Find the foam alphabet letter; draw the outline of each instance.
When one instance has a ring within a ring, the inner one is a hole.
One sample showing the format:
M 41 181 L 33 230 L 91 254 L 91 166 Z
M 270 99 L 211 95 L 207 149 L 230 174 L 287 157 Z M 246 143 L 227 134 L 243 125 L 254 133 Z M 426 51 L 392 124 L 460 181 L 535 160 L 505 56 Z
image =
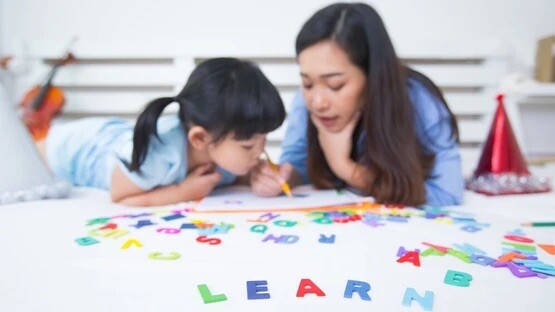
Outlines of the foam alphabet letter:
M 202 285 L 197 285 L 197 287 L 205 304 L 218 302 L 227 300 L 226 294 L 222 294 L 212 295 L 206 284 L 200 284 Z
M 142 243 L 136 239 L 132 238 L 133 239 L 128 239 L 121 247 L 121 249 L 128 249 L 131 245 L 135 245 L 137 247 L 142 247 Z
M 268 227 L 265 225 L 261 224 L 257 224 L 257 225 L 252 226 L 250 230 L 255 233 L 259 233 L 263 234 L 267 231 Z
M 296 221 L 284 220 L 276 220 L 278 221 L 274 221 L 274 223 L 276 226 L 287 227 L 292 227 L 298 223 Z
M 434 248 L 431 248 L 431 247 L 423 251 L 420 255 L 423 256 L 435 255 L 436 256 L 443 256 L 446 254 Z
M 335 234 L 331 235 L 328 237 L 327 238 L 324 234 L 320 234 L 320 237 L 319 242 L 322 243 L 333 244 L 335 241 Z
M 262 242 L 266 242 L 270 240 L 274 240 L 275 243 L 279 243 L 282 237 L 283 236 L 274 236 L 271 234 L 267 235 L 262 241 Z
M 424 297 L 422 297 L 412 288 L 408 287 L 405 292 L 402 303 L 403 306 L 410 307 L 413 300 L 417 301 L 424 311 L 432 311 L 434 295 L 434 293 L 430 291 L 425 291 L 425 293 Z
M 151 252 L 148 257 L 151 259 L 158 260 L 175 260 L 179 258 L 180 256 L 180 254 L 176 252 L 170 252 L 168 256 L 163 256 L 161 252 Z
M 464 262 L 469 263 L 471 263 L 472 262 L 469 257 L 467 253 L 458 250 L 452 249 L 451 249 L 447 251 L 447 254 L 451 255 L 459 259 Z
M 524 243 L 533 243 L 534 241 L 535 240 L 531 239 L 525 237 L 514 235 L 506 235 L 503 237 L 509 240 Z
M 172 234 L 176 234 L 180 233 L 180 229 L 172 228 L 160 228 L 156 230 L 159 233 Z
M 111 237 L 114 239 L 115 239 L 128 234 L 129 232 L 128 230 L 124 229 L 109 229 L 107 230 L 102 230 L 102 236 L 107 237 Z
M 87 226 L 99 224 L 104 224 L 108 222 L 111 218 L 107 217 L 99 217 L 101 218 L 96 218 L 88 220 L 87 222 Z
M 462 272 L 450 270 L 448 270 L 444 279 L 444 283 L 460 287 L 468 287 L 470 284 L 471 279 L 472 281 L 472 277 L 470 274 Z
M 280 214 L 277 214 L 268 213 L 261 215 L 258 219 L 252 220 L 248 220 L 246 221 L 253 222 L 267 222 L 280 216 Z
M 476 255 L 474 254 L 470 256 L 470 260 L 475 263 L 485 266 L 487 266 L 496 261 L 494 258 L 492 258 L 482 255 Z
M 112 229 L 116 229 L 118 225 L 115 223 L 108 223 L 110 224 L 106 224 L 106 225 L 99 228 L 101 230 Z
M 201 236 L 197 237 L 196 241 L 202 243 L 207 243 L 210 245 L 216 245 L 221 243 L 221 239 L 215 238 L 209 238 L 206 236 Z
M 269 293 L 264 293 L 268 291 L 267 282 L 266 280 L 260 280 L 258 281 L 248 281 L 246 282 L 247 288 L 247 295 L 249 300 L 260 299 L 267 299 L 271 298 Z
M 371 299 L 368 293 L 370 290 L 371 286 L 367 283 L 362 281 L 348 280 L 346 286 L 344 294 L 345 299 L 346 298 L 352 298 L 354 292 L 357 292 L 362 300 L 368 301 L 372 300 Z
M 75 242 L 81 246 L 86 246 L 94 244 L 99 243 L 99 241 L 91 237 L 86 236 L 88 237 L 83 237 L 75 239 Z
M 296 296 L 297 297 L 304 297 L 305 295 L 309 293 L 313 293 L 317 295 L 318 296 L 325 296 L 325 293 L 319 288 L 309 279 L 301 279 Z
M 291 244 L 295 243 L 299 240 L 299 236 L 295 235 L 282 235 L 278 243 L 287 244 Z
M 409 262 L 413 263 L 414 266 L 416 266 L 420 267 L 420 263 L 419 256 L 418 252 L 414 251 L 409 251 L 407 252 L 396 261 L 399 263 Z

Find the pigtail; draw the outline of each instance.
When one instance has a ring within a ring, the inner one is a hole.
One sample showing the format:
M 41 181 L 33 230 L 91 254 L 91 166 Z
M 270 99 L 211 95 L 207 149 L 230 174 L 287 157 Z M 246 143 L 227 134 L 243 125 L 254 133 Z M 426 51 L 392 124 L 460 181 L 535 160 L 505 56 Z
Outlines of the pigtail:
M 161 97 L 150 102 L 139 116 L 134 129 L 133 142 L 133 149 L 131 163 L 128 168 L 131 172 L 135 171 L 140 172 L 140 168 L 146 157 L 150 140 L 152 135 L 159 139 L 157 131 L 157 122 L 164 109 L 170 104 L 174 102 L 176 98 L 168 97 Z

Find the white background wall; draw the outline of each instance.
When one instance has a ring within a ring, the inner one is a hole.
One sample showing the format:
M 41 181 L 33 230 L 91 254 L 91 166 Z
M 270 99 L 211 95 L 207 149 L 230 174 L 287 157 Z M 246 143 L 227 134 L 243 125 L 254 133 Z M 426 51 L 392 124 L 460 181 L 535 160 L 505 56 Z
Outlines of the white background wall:
M 273 56 L 294 55 L 294 42 L 301 25 L 318 9 L 332 2 L 320 0 L 287 0 L 275 1 L 253 0 L 218 1 L 214 0 L 151 0 L 0 0 L 0 54 L 19 54 L 28 43 L 46 42 L 60 54 L 63 48 L 62 44 L 74 36 L 87 43 L 98 41 L 101 50 L 109 41 L 111 51 L 121 49 L 128 51 L 136 46 L 143 51 L 146 42 L 159 52 L 159 45 L 168 50 L 169 55 L 176 52 L 199 56 L 224 56 L 232 51 L 233 55 L 252 56 L 266 55 Z M 421 54 L 429 56 L 437 51 L 437 56 L 441 56 L 443 51 L 483 51 L 496 46 L 504 56 L 508 52 L 510 60 L 509 69 L 531 74 L 534 65 L 536 42 L 541 37 L 555 33 L 555 0 L 376 0 L 367 2 L 376 8 L 383 18 L 400 56 Z M 36 79 L 21 79 L 18 84 L 8 83 L 14 103 Z M 44 74 L 43 70 L 33 72 L 41 78 Z M 484 101 L 493 107 L 493 101 Z
M 0 0 L 0 53 L 18 51 L 21 41 L 46 40 L 64 41 L 75 35 L 84 40 L 118 41 L 123 40 L 146 40 L 156 42 L 178 40 L 186 42 L 196 49 L 224 49 L 226 45 L 233 44 L 246 51 L 253 47 L 262 46 L 282 52 L 293 53 L 294 38 L 302 23 L 317 9 L 331 2 L 319 0 L 287 0 L 275 1 L 253 0 L 220 1 L 160 0 L 152 1 L 140 0 Z M 516 67 L 529 70 L 533 64 L 536 40 L 540 37 L 555 32 L 555 0 L 472 0 L 460 1 L 438 0 L 378 0 L 369 1 L 381 14 L 397 47 L 401 52 L 422 49 L 428 46 L 478 46 L 484 44 L 498 43 L 510 49 Z

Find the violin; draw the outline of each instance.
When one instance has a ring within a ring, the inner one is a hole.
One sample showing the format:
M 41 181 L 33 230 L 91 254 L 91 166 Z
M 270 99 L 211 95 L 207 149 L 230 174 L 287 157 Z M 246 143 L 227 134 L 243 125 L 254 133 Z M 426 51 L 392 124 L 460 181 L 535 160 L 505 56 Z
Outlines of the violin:
M 52 119 L 56 116 L 60 114 L 65 102 L 65 98 L 63 90 L 53 85 L 52 81 L 59 68 L 68 64 L 77 62 L 72 53 L 68 49 L 62 59 L 56 61 L 52 68 L 42 83 L 32 88 L 26 92 L 19 106 L 19 110 L 23 121 L 29 130 L 34 140 L 39 141 L 45 138 L 49 130 Z

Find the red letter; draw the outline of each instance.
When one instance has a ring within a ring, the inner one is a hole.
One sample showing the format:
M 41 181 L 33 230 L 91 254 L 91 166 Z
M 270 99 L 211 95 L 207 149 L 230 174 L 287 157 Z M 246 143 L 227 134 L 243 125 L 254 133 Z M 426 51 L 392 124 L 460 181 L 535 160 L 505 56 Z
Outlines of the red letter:
M 524 243 L 533 243 L 534 241 L 534 240 L 524 237 L 513 235 L 505 235 L 504 238 L 514 241 Z
M 409 262 L 414 263 L 412 264 L 419 267 L 420 265 L 418 252 L 414 251 L 408 251 L 397 260 L 398 263 Z
M 221 240 L 217 238 L 209 238 L 206 236 L 201 236 L 197 237 L 196 241 L 202 243 L 207 243 L 210 245 L 216 245 L 221 243 Z
M 296 296 L 299 297 L 303 297 L 308 293 L 313 293 L 317 295 L 318 296 L 325 296 L 325 293 L 320 289 L 309 279 L 301 279 L 298 290 Z

